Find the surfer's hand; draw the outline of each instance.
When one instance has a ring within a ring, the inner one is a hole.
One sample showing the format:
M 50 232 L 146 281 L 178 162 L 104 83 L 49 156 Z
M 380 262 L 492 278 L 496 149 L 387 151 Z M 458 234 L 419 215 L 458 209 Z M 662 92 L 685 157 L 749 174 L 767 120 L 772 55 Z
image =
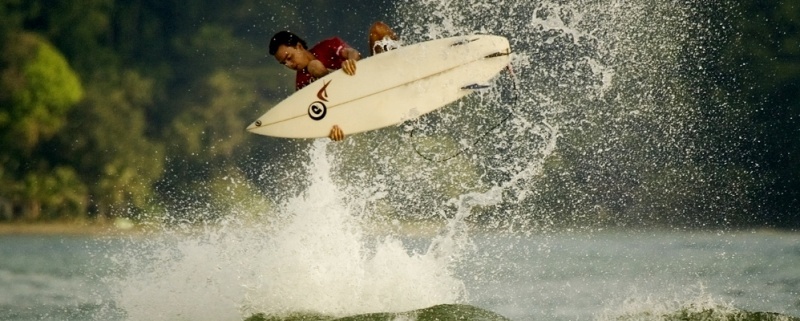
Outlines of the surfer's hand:
M 352 48 L 347 47 L 340 51 L 340 56 L 346 59 L 342 64 L 342 68 L 345 73 L 349 75 L 354 75 L 356 71 L 356 61 L 361 59 L 360 53 L 356 50 Z
M 334 125 L 331 130 L 329 136 L 329 138 L 333 141 L 340 141 L 344 139 L 344 134 L 340 127 L 338 125 Z
M 345 73 L 349 75 L 354 75 L 356 71 L 356 60 L 354 59 L 346 59 L 342 64 L 342 68 Z

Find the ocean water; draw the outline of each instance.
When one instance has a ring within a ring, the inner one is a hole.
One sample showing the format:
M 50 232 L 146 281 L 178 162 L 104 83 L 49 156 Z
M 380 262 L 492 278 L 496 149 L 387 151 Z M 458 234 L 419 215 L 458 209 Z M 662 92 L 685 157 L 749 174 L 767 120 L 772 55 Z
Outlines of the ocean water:
M 800 234 L 775 231 L 665 231 L 631 232 L 620 231 L 566 232 L 544 235 L 501 236 L 492 232 L 479 233 L 471 237 L 475 250 L 457 261 L 451 275 L 441 275 L 442 280 L 418 280 L 405 274 L 414 272 L 412 264 L 386 266 L 379 279 L 373 279 L 361 291 L 377 297 L 398 299 L 420 293 L 408 288 L 422 288 L 431 294 L 453 285 L 460 296 L 454 302 L 476 306 L 515 320 L 616 320 L 625 318 L 663 320 L 652 316 L 671 315 L 688 308 L 703 308 L 774 312 L 800 317 Z M 88 236 L 7 235 L 0 238 L 0 320 L 244 320 L 252 311 L 242 308 L 248 299 L 251 306 L 260 300 L 255 296 L 236 302 L 256 286 L 266 286 L 260 279 L 272 273 L 275 257 L 264 256 L 260 266 L 248 266 L 250 273 L 242 273 L 243 268 L 222 269 L 228 262 L 216 261 L 219 251 L 232 248 L 230 240 L 209 241 L 201 246 L 195 236 L 153 250 L 153 237 L 116 237 L 101 239 Z M 309 303 L 301 292 L 327 289 L 331 299 L 359 306 L 336 289 L 337 275 L 324 272 L 329 282 L 316 289 L 304 288 L 301 275 L 284 286 L 298 286 L 299 290 L 272 289 L 282 294 L 299 293 L 278 303 L 273 296 L 262 301 L 264 305 L 281 304 L 298 308 Z M 147 261 L 172 251 L 171 264 L 149 266 L 149 272 L 120 265 L 119 257 L 128 256 Z M 453 299 L 431 295 L 408 306 L 403 302 L 386 302 L 380 310 L 391 311 L 431 306 Z M 424 253 L 432 239 L 416 236 L 402 240 L 408 253 Z M 340 278 L 348 292 L 361 287 L 348 283 L 355 279 L 370 277 L 363 275 Z M 328 258 L 333 266 L 348 266 L 346 258 Z M 310 270 L 323 269 L 324 264 L 310 259 Z M 201 261 L 194 261 L 190 256 L 206 257 Z M 362 268 L 350 266 L 354 274 Z M 376 252 L 373 261 L 382 260 Z M 326 302 L 331 308 L 339 303 Z M 166 237 L 157 236 L 158 244 Z M 270 311 L 282 310 L 273 306 Z M 201 275 L 209 279 L 198 280 Z
M 371 313 L 397 313 L 439 306 L 428 313 L 392 315 L 386 319 L 370 318 L 366 320 L 412 319 L 435 320 L 437 315 L 452 317 L 465 314 L 467 320 L 485 320 L 486 310 L 513 320 L 675 320 L 728 320 L 742 311 L 779 313 L 788 316 L 800 316 L 800 233 L 765 230 L 745 231 L 534 229 L 512 231 L 467 221 L 473 207 L 499 203 L 504 197 L 494 189 L 461 195 L 453 201 L 455 215 L 408 229 L 398 219 L 380 223 L 363 205 L 350 203 L 349 197 L 333 178 L 335 158 L 330 151 L 332 144 L 319 139 L 309 149 L 306 165 L 308 185 L 303 192 L 285 199 L 266 214 L 254 216 L 236 212 L 213 224 L 155 225 L 140 233 L 118 236 L 0 235 L 0 320 L 242 320 L 257 314 L 299 321 L 304 316 L 342 317 Z M 441 305 L 464 304 L 466 309 Z M 705 312 L 721 310 L 711 318 Z M 686 318 L 686 313 L 700 313 Z
M 601 320 L 646 314 L 669 315 L 685 307 L 723 307 L 756 311 L 780 312 L 796 316 L 800 307 L 798 258 L 799 234 L 770 231 L 695 231 L 658 231 L 642 232 L 600 231 L 593 233 L 568 233 L 522 237 L 517 242 L 504 238 L 487 237 L 481 240 L 483 263 L 471 268 L 479 268 L 471 288 L 475 302 L 513 319 L 526 320 Z M 513 287 L 491 278 L 479 278 L 480 274 L 503 276 Z M 497 255 L 507 250 L 509 255 Z

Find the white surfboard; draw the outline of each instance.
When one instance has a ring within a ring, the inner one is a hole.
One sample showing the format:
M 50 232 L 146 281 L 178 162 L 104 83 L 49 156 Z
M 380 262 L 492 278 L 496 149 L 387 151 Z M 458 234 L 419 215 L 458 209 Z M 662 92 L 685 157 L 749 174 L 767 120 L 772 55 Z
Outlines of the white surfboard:
M 341 70 L 335 71 L 299 90 L 275 106 L 246 128 L 249 132 L 264 135 L 289 138 L 312 138 L 327 137 L 333 125 L 337 125 L 348 135 L 395 125 L 433 111 L 468 94 L 497 75 L 510 61 L 510 47 L 507 39 L 501 36 L 483 35 L 474 35 L 439 39 L 406 46 L 357 61 L 356 75 L 347 75 Z

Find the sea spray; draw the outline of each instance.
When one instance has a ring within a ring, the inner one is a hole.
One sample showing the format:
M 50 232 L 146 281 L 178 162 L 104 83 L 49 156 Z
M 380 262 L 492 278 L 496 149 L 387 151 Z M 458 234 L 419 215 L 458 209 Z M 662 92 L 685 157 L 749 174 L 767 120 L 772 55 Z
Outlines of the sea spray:
M 376 188 L 385 196 L 374 203 L 390 209 L 407 208 L 401 213 L 391 213 L 407 219 L 427 220 L 455 216 L 455 208 L 446 205 L 461 194 L 485 191 L 494 186 L 504 185 L 516 195 L 504 198 L 492 211 L 476 211 L 469 219 L 501 225 L 512 225 L 511 220 L 545 228 L 603 225 L 647 224 L 663 214 L 665 220 L 675 220 L 673 213 L 647 213 L 651 202 L 657 209 L 695 198 L 709 199 L 702 194 L 715 191 L 704 178 L 697 133 L 702 131 L 702 106 L 696 98 L 699 84 L 710 81 L 696 63 L 706 50 L 705 34 L 713 31 L 692 3 L 684 1 L 459 1 L 422 0 L 399 3 L 396 26 L 406 44 L 456 35 L 490 34 L 506 36 L 512 45 L 512 72 L 504 71 L 491 83 L 492 88 L 468 96 L 458 102 L 396 128 L 355 135 L 336 148 L 339 155 L 335 174 L 354 195 L 367 188 Z M 536 127 L 547 124 L 557 129 L 560 141 L 558 150 L 548 155 L 547 139 L 537 135 Z M 536 174 L 524 173 L 530 162 L 543 162 L 543 170 Z
M 140 239 L 117 258 L 122 275 L 107 281 L 113 285 L 115 308 L 128 320 L 179 319 L 204 320 L 239 320 L 250 314 L 283 315 L 299 311 L 339 316 L 376 312 L 400 312 L 446 303 L 458 303 L 467 300 L 464 284 L 455 274 L 453 265 L 464 255 L 463 247 L 445 248 L 432 246 L 426 251 L 416 251 L 405 245 L 399 236 L 369 233 L 364 221 L 352 212 L 354 207 L 346 203 L 340 189 L 331 178 L 326 141 L 318 140 L 309 148 L 310 160 L 307 166 L 308 188 L 301 194 L 287 199 L 262 221 L 240 220 L 231 215 L 217 224 L 201 226 L 165 227 L 149 236 L 146 241 Z M 459 244 L 466 242 L 464 234 L 451 234 L 448 243 Z
M 543 234 L 563 227 L 641 226 L 661 222 L 703 221 L 705 213 L 689 204 L 699 204 L 705 211 L 718 205 L 709 194 L 722 193 L 703 172 L 708 169 L 702 158 L 703 132 L 703 90 L 718 88 L 697 62 L 705 59 L 711 43 L 706 40 L 715 29 L 694 3 L 687 1 L 546 1 L 422 0 L 399 3 L 401 35 L 407 43 L 456 35 L 493 34 L 507 36 L 512 44 L 516 98 L 502 90 L 513 87 L 506 74 L 496 80 L 494 90 L 477 98 L 473 95 L 416 123 L 414 134 L 400 136 L 410 147 L 420 144 L 418 137 L 431 137 L 447 148 L 440 154 L 447 155 L 460 148 L 470 149 L 452 161 L 442 163 L 411 160 L 392 152 L 392 162 L 381 161 L 392 147 L 376 147 L 374 163 L 384 167 L 376 171 L 404 173 L 393 178 L 386 192 L 400 202 L 427 197 L 426 206 L 435 210 L 426 212 L 449 218 L 449 233 L 458 233 L 467 219 L 486 229 Z M 460 183 L 466 187 L 457 195 L 430 193 L 449 179 L 435 174 L 442 168 L 472 171 L 479 182 Z M 472 279 L 490 278 L 495 271 L 510 268 L 492 266 L 492 258 L 505 251 L 498 246 L 500 252 L 486 253 L 484 270 L 464 272 Z M 401 170 L 408 164 L 414 164 L 412 172 Z M 516 245 L 504 245 L 509 252 Z M 500 124 L 507 114 L 514 115 Z M 534 251 L 533 255 L 548 255 Z
M 306 192 L 289 200 L 281 211 L 288 219 L 270 238 L 275 247 L 267 251 L 264 273 L 249 296 L 250 305 L 258 312 L 272 313 L 307 310 L 336 315 L 346 315 L 360 313 L 410 310 L 441 303 L 459 302 L 464 296 L 463 283 L 452 275 L 449 259 L 425 253 L 410 253 L 398 237 L 386 236 L 375 239 L 365 232 L 365 227 L 350 205 L 344 202 L 340 187 L 333 183 L 330 174 L 330 164 L 326 153 L 327 143 L 320 139 L 311 146 L 311 159 L 308 168 L 310 183 Z

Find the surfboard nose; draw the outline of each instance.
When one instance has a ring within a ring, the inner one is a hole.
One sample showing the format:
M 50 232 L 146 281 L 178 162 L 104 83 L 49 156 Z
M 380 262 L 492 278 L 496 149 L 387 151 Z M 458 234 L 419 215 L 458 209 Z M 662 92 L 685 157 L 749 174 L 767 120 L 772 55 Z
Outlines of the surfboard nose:
M 259 119 L 250 124 L 246 129 L 246 130 L 251 132 L 260 127 L 261 127 L 261 120 Z

